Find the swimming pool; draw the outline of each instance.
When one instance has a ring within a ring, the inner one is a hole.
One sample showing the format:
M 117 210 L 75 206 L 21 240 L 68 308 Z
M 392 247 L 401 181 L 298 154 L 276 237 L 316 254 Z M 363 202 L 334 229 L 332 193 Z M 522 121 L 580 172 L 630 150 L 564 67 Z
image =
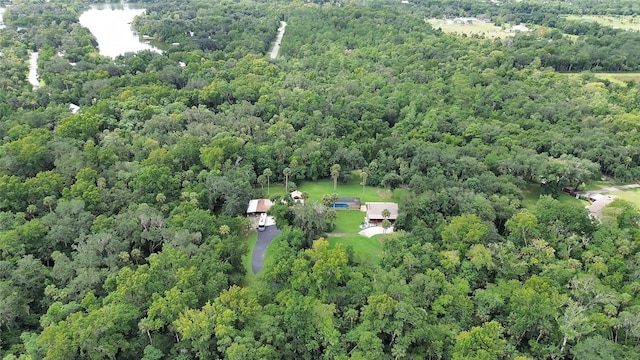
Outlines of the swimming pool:
M 330 205 L 331 208 L 345 209 L 348 209 L 350 204 L 337 202 Z

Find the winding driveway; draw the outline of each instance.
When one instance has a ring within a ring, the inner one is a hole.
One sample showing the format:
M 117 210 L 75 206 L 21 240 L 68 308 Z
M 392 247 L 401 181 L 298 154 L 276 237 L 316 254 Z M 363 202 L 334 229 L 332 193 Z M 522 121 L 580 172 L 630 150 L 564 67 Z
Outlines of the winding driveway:
M 264 231 L 258 231 L 258 238 L 254 248 L 251 261 L 253 274 L 256 274 L 263 268 L 264 264 L 264 259 L 266 251 L 273 238 L 278 235 L 281 231 L 274 225 L 266 226 Z

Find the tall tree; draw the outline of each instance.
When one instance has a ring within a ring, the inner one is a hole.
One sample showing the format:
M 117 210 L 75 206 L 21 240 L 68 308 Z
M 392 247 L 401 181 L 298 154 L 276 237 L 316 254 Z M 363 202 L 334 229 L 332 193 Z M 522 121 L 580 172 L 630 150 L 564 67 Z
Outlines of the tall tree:
M 288 184 L 288 182 L 290 175 L 291 177 L 292 172 L 290 168 L 288 167 L 287 167 L 283 169 L 283 174 L 285 177 L 285 190 L 288 195 L 289 182 Z
M 365 188 L 368 175 L 368 170 L 367 168 L 363 168 L 361 172 L 360 171 L 361 183 L 363 188 L 362 192 L 364 197 Z
M 270 178 L 273 174 L 271 169 L 270 168 L 266 168 L 265 170 L 264 168 L 263 175 L 266 177 L 268 190 L 268 195 L 270 195 Z
M 338 178 L 340 175 L 341 168 L 339 164 L 335 164 L 331 166 L 330 170 L 330 174 L 333 180 L 334 190 L 335 192 L 337 187 L 337 182 Z

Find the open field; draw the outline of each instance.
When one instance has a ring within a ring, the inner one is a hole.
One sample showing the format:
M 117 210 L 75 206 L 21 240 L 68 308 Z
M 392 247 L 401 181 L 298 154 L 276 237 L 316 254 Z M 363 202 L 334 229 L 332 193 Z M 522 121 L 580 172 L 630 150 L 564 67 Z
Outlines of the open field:
M 628 73 L 593 73 L 596 77 L 604 80 L 608 80 L 614 83 L 621 85 L 626 85 L 625 81 L 633 81 L 640 82 L 640 73 L 636 72 L 630 72 Z
M 439 28 L 446 33 L 465 34 L 469 36 L 476 34 L 477 35 L 483 35 L 490 38 L 503 38 L 515 35 L 512 33 L 505 32 L 503 28 L 490 23 L 477 20 L 472 22 L 474 24 L 448 24 L 442 19 L 427 19 L 426 21 L 435 29 Z
M 640 209 L 640 189 L 631 189 L 627 190 L 620 190 L 607 193 L 609 195 L 614 195 L 620 198 L 621 199 L 628 201 L 632 203 L 639 209 Z
M 595 22 L 601 25 L 610 27 L 615 28 L 638 31 L 640 30 L 640 16 L 627 16 L 619 15 L 615 16 L 601 15 L 567 15 L 565 19 L 574 21 Z

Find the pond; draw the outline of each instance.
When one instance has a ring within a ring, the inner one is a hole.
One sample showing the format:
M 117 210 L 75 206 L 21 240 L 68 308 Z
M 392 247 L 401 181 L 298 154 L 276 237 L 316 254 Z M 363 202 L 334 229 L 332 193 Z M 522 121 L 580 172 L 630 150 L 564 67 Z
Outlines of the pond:
M 146 50 L 151 50 L 161 53 L 160 49 L 141 41 L 138 35 L 134 30 L 131 24 L 135 16 L 143 14 L 146 11 L 142 4 L 135 4 L 125 3 L 123 4 L 97 4 L 91 5 L 90 9 L 82 13 L 79 18 L 80 24 L 90 30 L 97 40 L 100 54 L 106 56 L 113 58 L 128 52 L 136 52 Z

